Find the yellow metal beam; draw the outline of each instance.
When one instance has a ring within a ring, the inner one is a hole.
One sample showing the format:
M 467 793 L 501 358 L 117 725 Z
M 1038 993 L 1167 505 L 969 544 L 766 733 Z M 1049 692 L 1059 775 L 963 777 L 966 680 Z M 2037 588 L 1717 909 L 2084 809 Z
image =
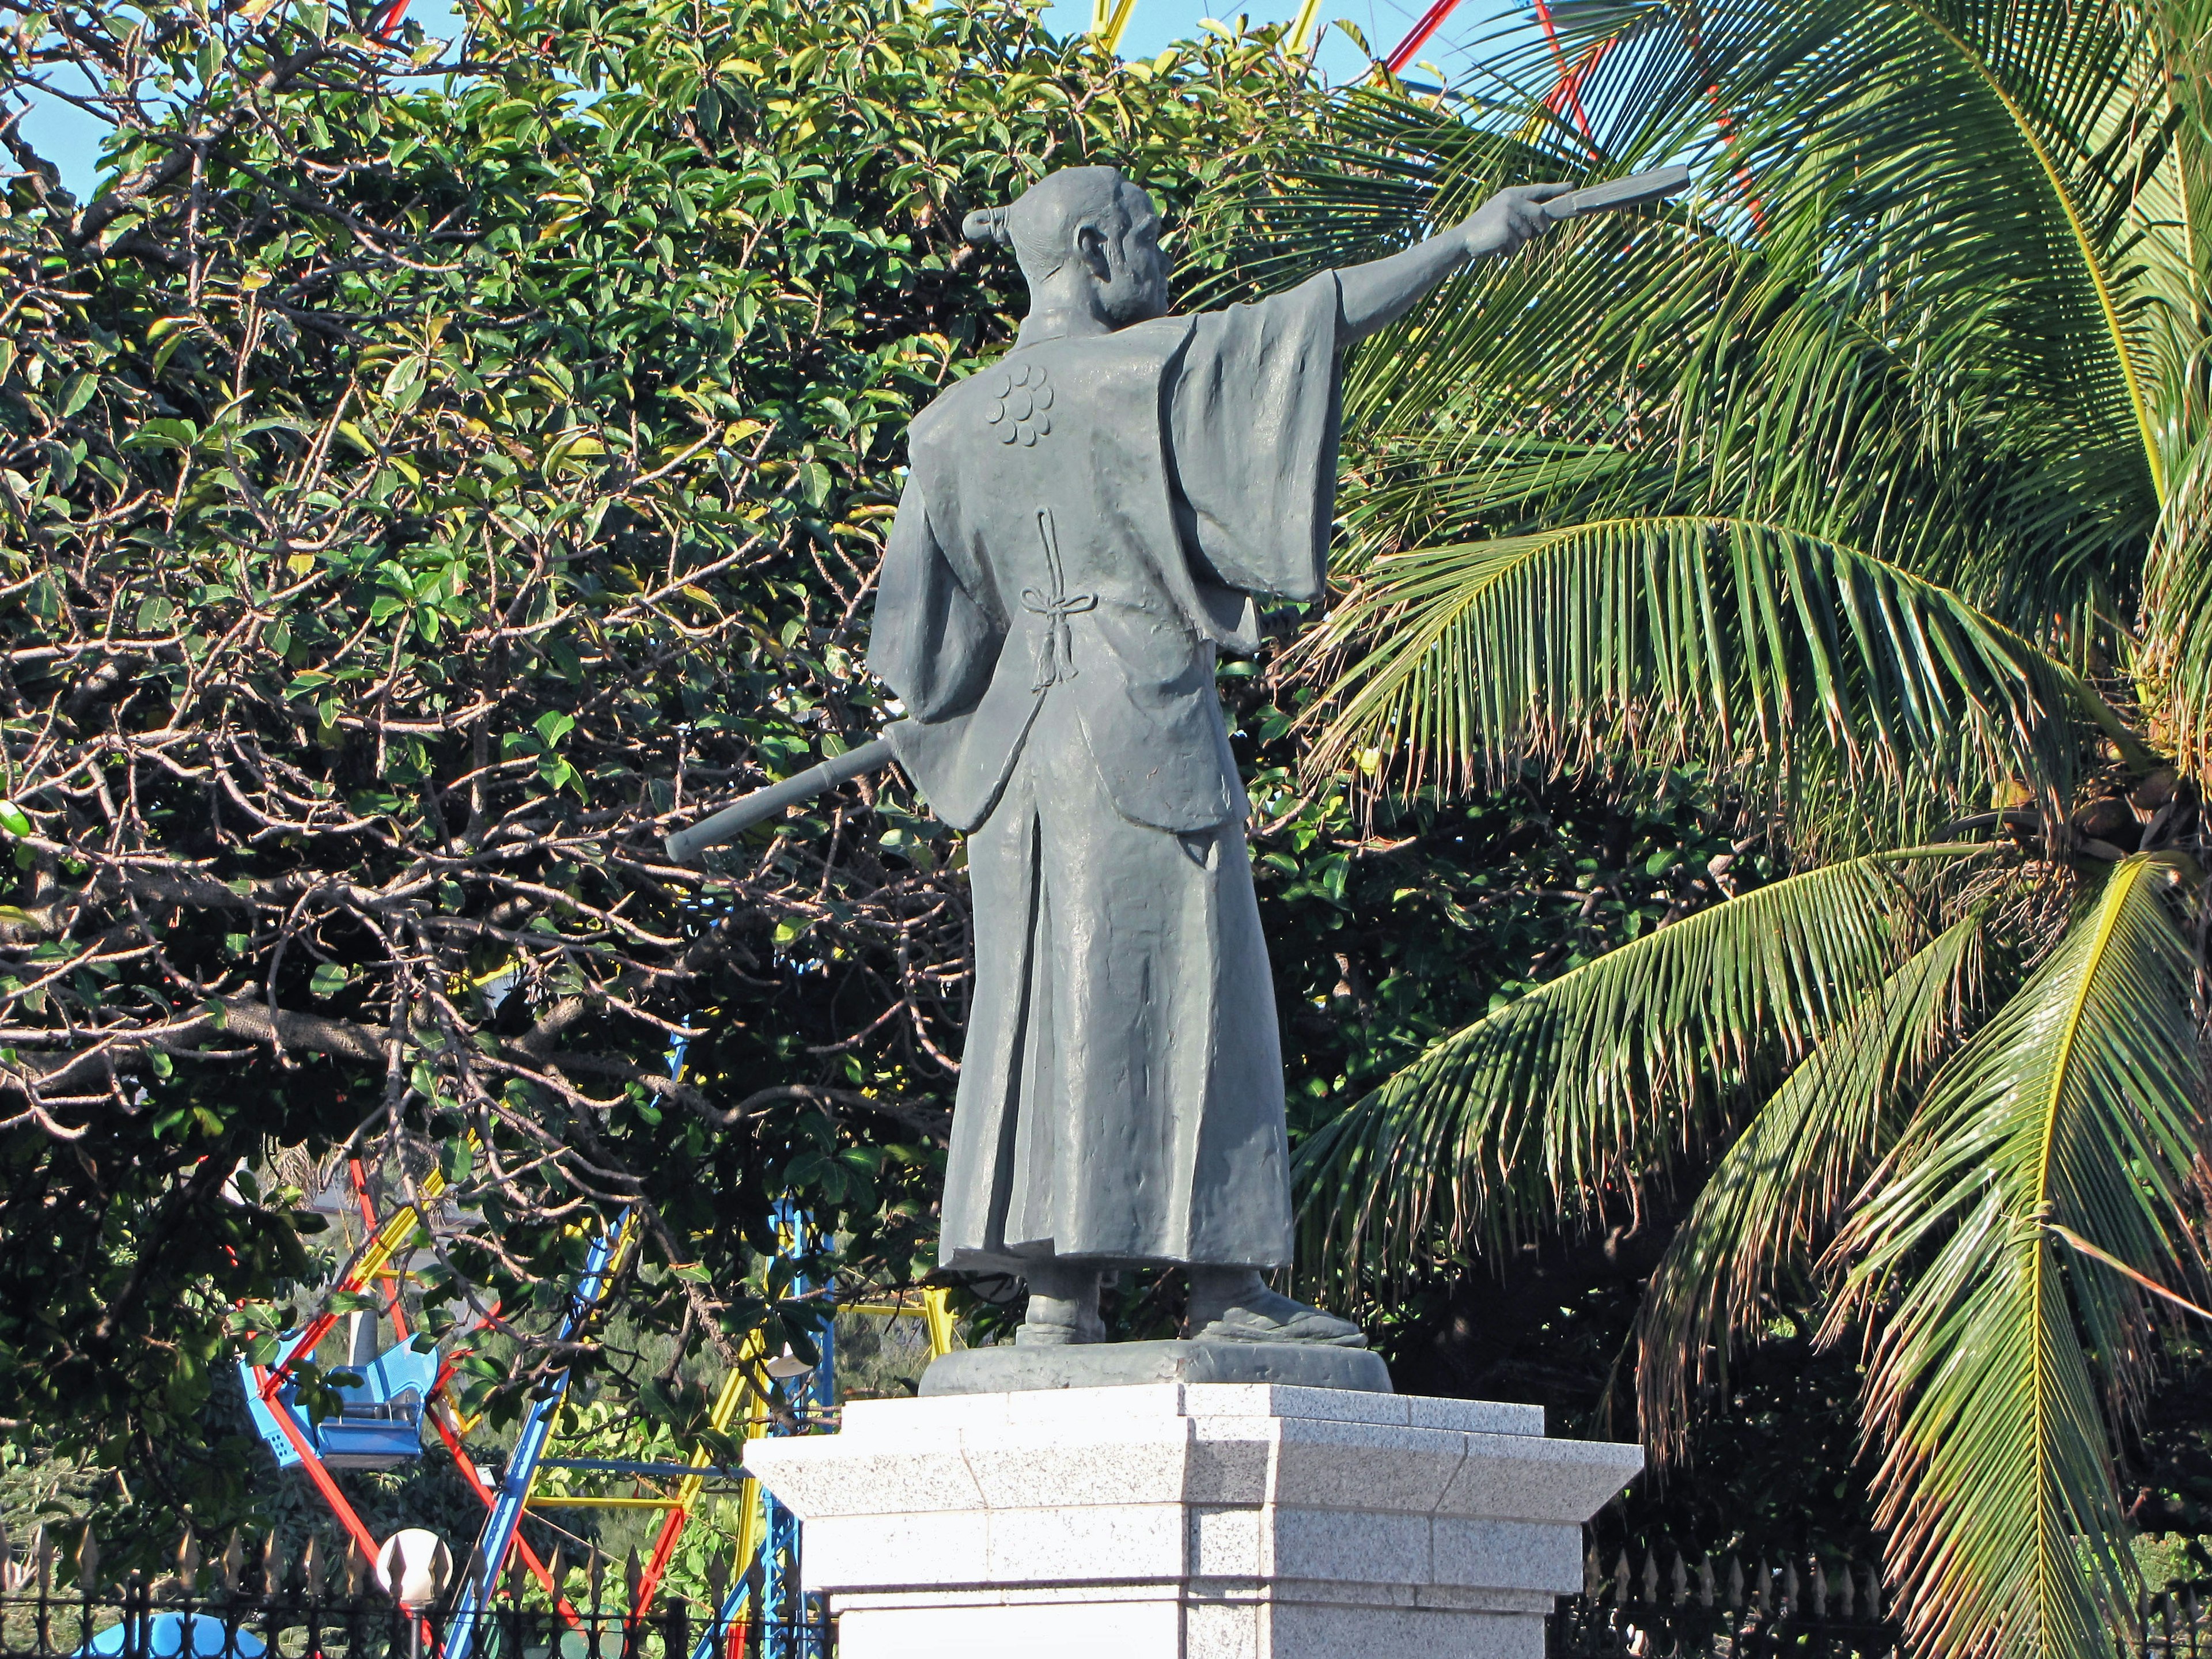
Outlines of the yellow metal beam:
M 352 1276 L 363 1283 L 384 1274 L 392 1256 L 409 1243 L 417 1224 L 417 1212 L 413 1205 L 405 1205 L 395 1211 L 380 1227 L 354 1266 Z M 435 1200 L 446 1188 L 441 1171 L 434 1167 L 416 1183 L 421 1198 L 426 1203 Z
M 1285 41 L 1286 51 L 1292 58 L 1310 58 L 1318 44 L 1318 20 L 1322 0 L 1304 0 Z
M 943 1357 L 951 1351 L 953 1324 L 948 1304 L 949 1291 L 942 1288 L 933 1288 L 924 1291 L 923 1312 L 927 1329 L 933 1358 Z
M 757 1331 L 748 1336 L 740 1349 L 739 1364 L 726 1375 L 710 1413 L 709 1423 L 716 1432 L 726 1432 L 740 1404 L 750 1392 L 755 1405 L 749 1415 L 745 1438 L 756 1437 L 766 1429 L 768 1387 L 759 1368 L 766 1349 Z M 705 1485 L 704 1474 L 683 1476 L 672 1495 L 657 1497 L 532 1493 L 526 1500 L 526 1507 L 679 1510 L 690 1513 Z M 738 1500 L 741 1507 L 744 1540 L 749 1540 L 755 1527 L 754 1513 L 757 1507 L 755 1483 L 749 1477 L 740 1486 Z M 703 1471 L 713 1469 L 715 1455 L 703 1444 L 691 1454 L 690 1467 Z M 751 1559 L 741 1549 L 739 1559 Z
M 1107 52 L 1117 52 L 1132 15 L 1137 0 L 1093 0 L 1093 19 L 1091 32 Z
M 767 1387 L 759 1370 L 766 1350 L 759 1332 L 750 1333 L 740 1348 L 738 1363 L 726 1376 L 710 1413 L 710 1425 L 717 1433 L 726 1432 L 739 1403 L 750 1390 L 756 1403 L 751 1417 L 764 1424 Z M 704 1474 L 685 1476 L 679 1484 L 672 1506 L 689 1511 L 704 1486 Z M 696 1448 L 690 1461 L 693 1468 L 703 1471 L 713 1468 L 716 1456 L 704 1443 Z M 741 1487 L 739 1500 L 743 1504 L 750 1495 Z M 748 1438 L 756 1437 L 749 1425 Z
M 933 1359 L 951 1352 L 953 1322 L 948 1306 L 949 1291 L 938 1287 L 925 1287 L 918 1305 L 908 1302 L 844 1304 L 838 1311 L 895 1319 L 919 1313 L 925 1322 Z

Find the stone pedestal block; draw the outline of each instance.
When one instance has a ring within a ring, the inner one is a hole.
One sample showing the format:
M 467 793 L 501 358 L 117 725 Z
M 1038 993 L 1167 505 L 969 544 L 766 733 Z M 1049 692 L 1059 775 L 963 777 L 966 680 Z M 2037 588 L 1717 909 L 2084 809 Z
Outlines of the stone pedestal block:
M 1436 1659 L 1540 1659 L 1544 1616 L 1581 1583 L 1581 1524 L 1640 1470 L 1637 1447 L 1545 1438 L 1538 1407 L 1267 1384 L 1162 1383 L 850 1403 L 836 1435 L 750 1441 L 745 1465 L 805 1522 L 802 1569 L 806 1589 L 830 1593 L 844 1659 L 1343 1659 L 1383 1651 Z

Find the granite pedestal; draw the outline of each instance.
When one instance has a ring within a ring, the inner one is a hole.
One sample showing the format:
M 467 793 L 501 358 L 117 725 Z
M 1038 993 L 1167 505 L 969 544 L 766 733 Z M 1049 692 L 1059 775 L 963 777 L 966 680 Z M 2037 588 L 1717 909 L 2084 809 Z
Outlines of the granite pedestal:
M 1637 1447 L 1545 1438 L 1538 1407 L 1272 1384 L 1168 1382 L 850 1403 L 836 1435 L 752 1440 L 745 1466 L 803 1521 L 805 1587 L 830 1594 L 845 1659 L 1336 1659 L 1387 1651 L 1436 1659 L 1539 1659 L 1553 1598 L 1581 1586 L 1581 1525 L 1639 1471 Z
M 1176 1340 L 1034 1346 L 1001 1346 L 951 1352 L 933 1360 L 920 1382 L 921 1397 L 1151 1383 L 1270 1383 L 1304 1388 L 1390 1393 L 1392 1385 L 1382 1356 L 1364 1348 L 1302 1344 Z

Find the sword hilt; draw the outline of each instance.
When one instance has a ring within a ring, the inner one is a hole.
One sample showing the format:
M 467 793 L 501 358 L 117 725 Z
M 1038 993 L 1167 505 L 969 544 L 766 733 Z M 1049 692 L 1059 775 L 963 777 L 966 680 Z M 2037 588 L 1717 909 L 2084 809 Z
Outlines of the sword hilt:
M 665 842 L 668 856 L 678 864 L 688 863 L 706 848 L 734 839 L 757 823 L 851 779 L 883 768 L 895 758 L 891 744 L 880 737 L 784 781 L 752 792 L 691 828 L 670 835 Z

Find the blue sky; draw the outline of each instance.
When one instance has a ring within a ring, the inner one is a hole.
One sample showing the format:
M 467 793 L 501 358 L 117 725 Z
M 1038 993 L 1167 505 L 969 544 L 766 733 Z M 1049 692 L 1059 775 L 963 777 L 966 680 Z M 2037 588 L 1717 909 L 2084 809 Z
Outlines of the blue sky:
M 1121 45 L 1125 57 L 1152 57 L 1174 40 L 1195 34 L 1201 16 L 1248 17 L 1255 23 L 1289 21 L 1297 11 L 1298 0 L 1251 0 L 1243 7 L 1208 6 L 1204 0 L 1138 0 Z M 21 130 L 39 152 L 61 167 L 64 184 L 81 197 L 88 192 L 94 174 L 100 125 L 58 100 L 44 100 L 24 118 Z M 1521 0 L 1462 0 L 1450 21 L 1421 55 L 1455 76 L 1462 73 L 1498 21 L 1520 10 Z M 1359 27 L 1378 55 L 1390 50 L 1425 9 L 1423 0 L 1323 0 L 1322 16 L 1326 20 L 1346 19 Z M 1325 38 L 1318 61 L 1324 76 L 1339 79 L 1358 72 L 1363 63 L 1347 39 L 1333 28 Z M 1060 33 L 1075 33 L 1089 26 L 1091 0 L 1054 0 L 1047 11 L 1050 26 Z M 417 0 L 413 12 L 434 34 L 443 34 L 452 28 L 452 10 L 441 0 Z M 1409 76 L 1425 79 L 1427 75 L 1408 70 Z
M 1138 0 L 1121 46 L 1125 57 L 1153 57 L 1173 40 L 1196 33 L 1199 19 L 1210 15 L 1229 21 L 1243 15 L 1256 24 L 1291 21 L 1299 9 L 1299 0 L 1251 0 L 1239 6 L 1220 0 L 1210 7 L 1201 0 Z M 1426 9 L 1426 0 L 1322 0 L 1321 16 L 1326 24 L 1342 18 L 1357 26 L 1378 56 L 1395 46 Z M 1489 33 L 1494 20 L 1521 9 L 1526 0 L 1462 0 L 1423 58 L 1432 58 L 1449 71 L 1464 61 L 1468 46 Z M 1333 28 L 1325 39 L 1319 62 L 1324 74 L 1338 80 L 1359 72 L 1365 65 L 1347 39 Z M 1057 0 L 1046 9 L 1050 25 L 1060 33 L 1087 28 L 1092 10 L 1088 0 Z

